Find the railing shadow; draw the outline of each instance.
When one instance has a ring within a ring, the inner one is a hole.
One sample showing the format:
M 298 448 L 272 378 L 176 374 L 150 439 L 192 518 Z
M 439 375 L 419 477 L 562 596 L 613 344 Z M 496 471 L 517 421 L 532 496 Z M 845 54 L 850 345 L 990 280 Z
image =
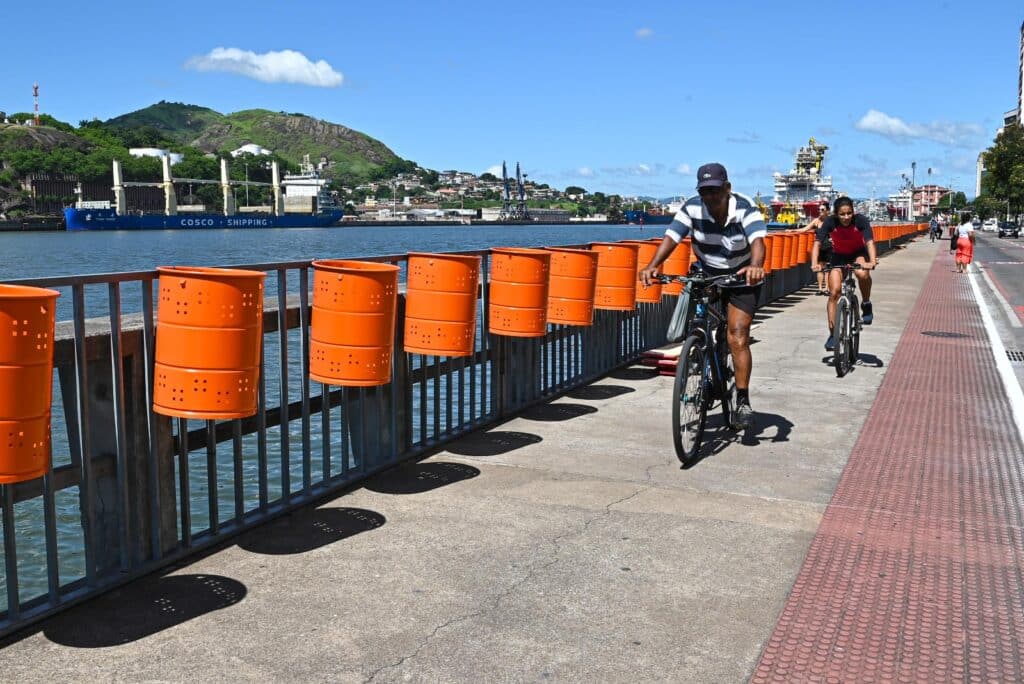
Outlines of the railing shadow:
M 655 368 L 632 366 L 634 367 L 622 368 L 618 369 L 608 374 L 607 377 L 622 380 L 647 380 L 658 376 L 658 370 Z
M 366 509 L 341 507 L 337 508 L 326 507 L 314 509 L 301 509 L 293 514 L 284 516 L 241 537 L 237 543 L 240 548 L 255 553 L 269 555 L 284 555 L 304 553 L 382 526 L 387 521 L 383 515 Z
M 588 385 L 569 392 L 564 395 L 572 399 L 589 400 L 604 400 L 613 398 L 628 393 L 637 391 L 633 388 L 619 385 Z
M 585 415 L 598 412 L 597 407 L 587 405 L 567 403 L 548 403 L 531 407 L 522 413 L 521 417 L 530 420 L 545 422 L 557 422 L 569 420 Z
M 471 434 L 453 443 L 446 445 L 445 450 L 450 453 L 457 455 L 480 457 L 495 456 L 510 452 L 523 447 L 543 441 L 541 436 L 530 433 L 511 431 L 494 430 L 486 432 Z
M 399 466 L 374 477 L 364 485 L 366 489 L 383 494 L 415 494 L 429 491 L 458 482 L 477 477 L 481 471 L 473 466 L 449 462 L 431 462 L 427 463 L 416 463 Z
M 97 598 L 52 619 L 43 630 L 44 635 L 55 643 L 78 648 L 101 648 L 127 644 L 160 632 L 211 612 L 226 608 L 239 602 L 248 594 L 245 585 L 231 578 L 216 575 L 196 574 L 146 577 Z

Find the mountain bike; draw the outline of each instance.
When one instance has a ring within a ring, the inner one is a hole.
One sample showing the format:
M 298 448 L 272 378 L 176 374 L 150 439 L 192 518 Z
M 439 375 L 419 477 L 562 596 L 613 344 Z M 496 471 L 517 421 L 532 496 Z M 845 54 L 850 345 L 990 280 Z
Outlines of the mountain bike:
M 833 363 L 838 377 L 843 377 L 851 368 L 858 358 L 860 337 L 862 325 L 857 294 L 857 283 L 853 271 L 863 269 L 859 263 L 839 265 L 827 265 L 826 270 L 841 269 L 843 276 L 840 296 L 836 305 L 833 333 L 835 344 L 833 352 Z
M 687 464 L 694 461 L 702 443 L 707 414 L 716 400 L 719 402 L 725 424 L 733 429 L 732 416 L 735 406 L 735 384 L 733 360 L 726 339 L 726 317 L 720 305 L 722 295 L 719 285 L 741 283 L 744 279 L 733 276 L 707 276 L 701 272 L 686 276 L 656 276 L 663 283 L 679 282 L 684 284 L 686 291 L 681 297 L 680 305 L 688 307 L 685 326 L 686 334 L 678 359 L 672 397 L 672 419 L 673 441 L 676 453 L 682 463 Z

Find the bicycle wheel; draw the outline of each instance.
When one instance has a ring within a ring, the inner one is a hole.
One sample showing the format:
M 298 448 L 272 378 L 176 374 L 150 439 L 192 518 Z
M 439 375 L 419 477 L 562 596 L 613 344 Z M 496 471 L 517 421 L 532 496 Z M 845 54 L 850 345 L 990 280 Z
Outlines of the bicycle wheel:
M 859 356 L 859 345 L 861 329 L 862 326 L 858 298 L 854 295 L 851 299 L 850 316 L 850 328 L 849 363 L 851 367 L 856 363 Z
M 835 345 L 833 355 L 834 367 L 838 377 L 843 377 L 849 369 L 849 353 L 850 335 L 849 326 L 850 322 L 849 309 L 849 300 L 843 295 L 837 302 L 834 321 L 835 325 L 833 333 Z
M 733 358 L 729 349 L 726 334 L 726 328 L 723 324 L 719 328 L 716 340 L 716 345 L 721 373 L 720 381 L 721 395 L 721 407 L 724 423 L 727 427 L 733 428 L 731 419 L 735 404 L 735 371 Z
M 672 419 L 673 441 L 677 456 L 683 464 L 691 462 L 696 456 L 701 444 L 707 409 L 707 358 L 699 339 L 695 336 L 691 336 L 684 343 L 678 360 L 672 398 Z

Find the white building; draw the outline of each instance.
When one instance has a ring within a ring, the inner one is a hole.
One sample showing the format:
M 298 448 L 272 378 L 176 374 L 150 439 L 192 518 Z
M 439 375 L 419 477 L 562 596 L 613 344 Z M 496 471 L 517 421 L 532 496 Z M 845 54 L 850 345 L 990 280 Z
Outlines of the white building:
M 179 153 L 173 153 L 166 149 L 152 148 L 129 148 L 129 154 L 134 157 L 155 157 L 159 158 L 165 156 L 169 156 L 171 166 L 183 160 L 183 155 Z
M 250 143 L 244 145 L 230 153 L 232 157 L 237 157 L 242 154 L 261 155 L 271 155 L 272 151 L 256 144 Z

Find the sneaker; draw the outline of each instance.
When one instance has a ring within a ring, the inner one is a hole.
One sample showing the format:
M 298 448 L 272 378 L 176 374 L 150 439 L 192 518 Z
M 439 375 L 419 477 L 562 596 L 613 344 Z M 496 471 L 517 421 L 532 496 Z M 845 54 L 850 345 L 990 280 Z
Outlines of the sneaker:
M 749 403 L 742 403 L 737 405 L 733 413 L 732 420 L 733 426 L 735 430 L 745 430 L 752 426 L 754 417 L 754 413 Z
M 872 306 L 871 302 L 863 302 L 861 306 L 862 312 L 862 323 L 865 325 L 870 325 L 873 321 L 873 315 Z
M 830 352 L 835 350 L 835 340 L 833 335 L 829 335 L 829 336 L 825 342 L 825 350 Z

